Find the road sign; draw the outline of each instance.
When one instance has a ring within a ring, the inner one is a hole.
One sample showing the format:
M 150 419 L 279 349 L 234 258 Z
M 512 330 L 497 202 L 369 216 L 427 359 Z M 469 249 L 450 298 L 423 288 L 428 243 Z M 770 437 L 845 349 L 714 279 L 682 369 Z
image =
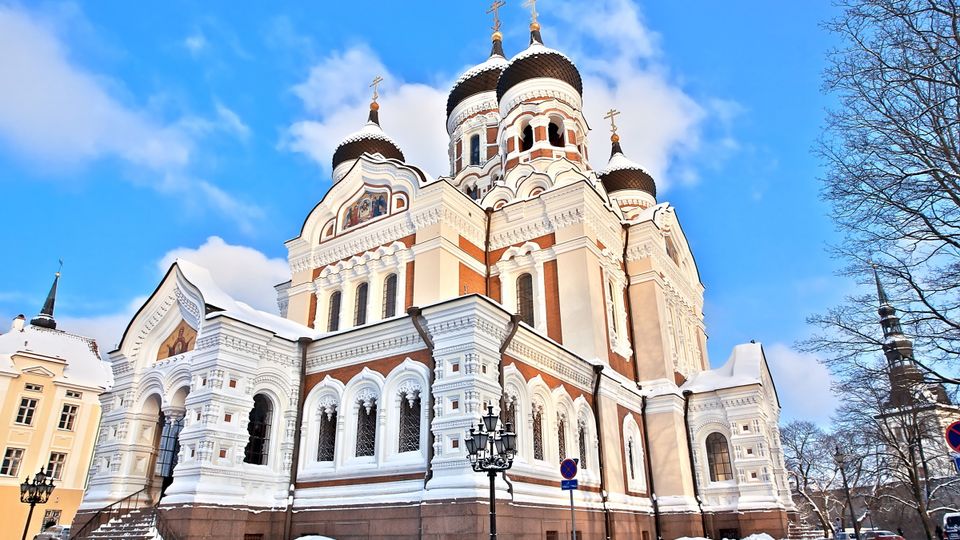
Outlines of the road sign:
M 562 490 L 573 490 L 578 489 L 578 482 L 575 478 L 571 480 L 561 480 L 561 486 Z
M 564 479 L 570 480 L 576 477 L 578 471 L 578 467 L 577 460 L 568 458 L 562 461 L 560 465 L 560 472 Z
M 960 421 L 956 421 L 949 425 L 946 430 L 945 437 L 948 444 L 955 452 L 960 452 Z
M 959 476 L 960 474 L 960 455 L 955 455 L 952 457 L 955 467 L 955 468 L 957 472 Z

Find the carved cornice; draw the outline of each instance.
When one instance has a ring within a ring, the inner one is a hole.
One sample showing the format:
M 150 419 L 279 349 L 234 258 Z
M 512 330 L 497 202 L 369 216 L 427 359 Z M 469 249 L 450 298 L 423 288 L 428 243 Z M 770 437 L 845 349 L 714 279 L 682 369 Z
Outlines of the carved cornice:
M 293 366 L 296 361 L 295 355 L 286 354 L 273 350 L 267 346 L 234 336 L 226 335 L 222 333 L 219 333 L 198 339 L 196 345 L 196 351 L 217 348 L 227 349 L 247 355 L 256 358 L 265 360 L 287 366 Z

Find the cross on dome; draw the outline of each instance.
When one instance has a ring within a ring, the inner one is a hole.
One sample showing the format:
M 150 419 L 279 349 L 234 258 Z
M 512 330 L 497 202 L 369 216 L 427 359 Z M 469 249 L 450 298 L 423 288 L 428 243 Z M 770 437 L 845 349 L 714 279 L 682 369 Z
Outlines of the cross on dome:
M 377 75 L 369 86 L 373 88 L 373 93 L 372 100 L 375 104 L 379 96 L 378 91 L 378 85 L 384 80 L 381 76 Z
M 603 118 L 610 120 L 611 126 L 612 140 L 615 136 L 619 140 L 617 133 L 617 127 L 615 121 L 615 116 L 622 114 L 617 109 L 611 108 L 606 114 Z
M 494 39 L 497 39 L 498 36 L 501 36 L 500 31 L 501 22 L 499 18 L 499 9 L 505 5 L 505 1 L 501 0 L 495 0 L 486 13 L 491 14 L 492 12 L 494 23 L 492 27 L 494 34 Z
M 538 13 L 536 10 L 536 0 L 526 0 L 523 5 L 530 8 L 531 12 L 531 29 L 535 24 L 539 27 L 537 19 Z

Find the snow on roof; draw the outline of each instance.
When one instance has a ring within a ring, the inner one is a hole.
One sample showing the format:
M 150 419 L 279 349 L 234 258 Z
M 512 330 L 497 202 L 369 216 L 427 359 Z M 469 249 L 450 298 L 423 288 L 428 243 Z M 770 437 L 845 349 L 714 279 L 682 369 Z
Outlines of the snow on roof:
M 529 45 L 528 48 L 518 53 L 510 59 L 509 64 L 512 64 L 524 58 L 531 56 L 543 54 L 554 54 L 562 57 L 576 67 L 576 64 L 566 55 L 554 49 L 548 47 L 537 41 L 535 41 Z
M 400 148 L 396 142 L 384 133 L 381 127 L 376 123 L 372 121 L 368 121 L 363 128 L 346 136 L 338 145 L 337 148 L 356 141 L 367 139 L 378 139 L 387 142 L 400 150 Z
M 620 152 L 616 152 L 610 159 L 605 169 L 600 173 L 601 175 L 616 170 L 637 170 L 647 173 L 640 165 L 626 157 Z
M 467 80 L 479 74 L 487 71 L 496 69 L 502 71 L 509 63 L 504 57 L 497 54 L 491 56 L 483 62 L 473 67 L 460 76 L 453 85 L 455 88 Z
M 644 209 L 640 212 L 636 216 L 635 220 L 639 222 L 645 221 L 649 221 L 653 220 L 657 212 L 661 210 L 665 209 L 669 207 L 669 202 L 663 202 L 650 207 Z
M 12 330 L 4 334 L 0 334 L 0 369 L 13 371 L 12 356 L 18 354 L 34 354 L 58 359 L 65 362 L 63 378 L 64 382 L 90 387 L 109 388 L 113 383 L 111 369 L 100 358 L 94 339 L 59 330 L 54 330 L 25 324 L 23 331 Z
M 294 340 L 306 336 L 313 336 L 316 332 L 312 329 L 277 315 L 256 309 L 243 302 L 234 299 L 219 287 L 207 269 L 192 262 L 178 258 L 174 263 L 187 281 L 199 290 L 205 303 L 219 310 L 206 316 L 209 318 L 221 313 L 237 320 L 272 332 L 286 339 Z
M 757 343 L 749 343 L 736 345 L 726 363 L 717 369 L 703 371 L 695 374 L 687 382 L 682 385 L 681 390 L 690 390 L 696 393 L 704 392 L 753 384 L 761 384 L 764 359 L 761 344 Z

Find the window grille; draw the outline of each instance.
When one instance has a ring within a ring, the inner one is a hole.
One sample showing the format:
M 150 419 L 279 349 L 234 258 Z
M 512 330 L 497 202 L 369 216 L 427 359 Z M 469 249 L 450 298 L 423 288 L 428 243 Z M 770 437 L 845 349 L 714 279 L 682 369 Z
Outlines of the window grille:
M 728 444 L 725 436 L 720 433 L 714 432 L 709 435 L 706 440 L 706 445 L 710 477 L 711 481 L 725 481 L 733 478 Z
M 535 406 L 533 414 L 533 432 L 534 454 L 534 459 L 540 460 L 544 460 L 542 421 L 542 408 Z
M 531 149 L 533 145 L 534 134 L 533 133 L 533 128 L 528 123 L 522 130 L 521 134 L 520 151 L 526 151 Z
M 341 307 L 341 297 L 342 295 L 340 291 L 336 291 L 330 296 L 328 323 L 328 331 L 337 331 L 339 328 L 339 323 Z
M 354 323 L 356 327 L 366 323 L 368 284 L 366 283 L 361 283 L 356 290 L 355 317 Z
M 366 403 L 362 400 L 359 401 L 357 425 L 356 456 L 358 457 L 374 455 L 376 439 L 376 427 L 377 405 L 375 399 L 371 399 Z
M 584 422 L 578 422 L 579 465 L 581 469 L 588 469 L 587 455 L 586 434 Z
M 244 462 L 261 465 L 266 465 L 268 461 L 269 441 L 272 416 L 272 403 L 264 394 L 256 394 L 254 398 L 254 405 L 249 415 L 248 431 L 249 439 L 244 452 Z
M 514 431 L 518 433 L 516 419 L 516 415 L 515 398 L 512 396 L 508 396 L 505 400 L 505 407 L 502 413 L 502 421 L 505 425 L 509 423 Z
M 5 452 L 2 464 L 0 464 L 0 475 L 18 477 L 20 467 L 24 453 L 24 449 L 16 448 L 7 448 Z
M 15 421 L 17 424 L 32 425 L 32 421 L 38 405 L 38 399 L 32 398 L 22 398 Z
M 559 415 L 558 420 L 558 455 L 561 462 L 566 458 L 566 444 L 565 437 L 566 423 L 564 417 Z
M 548 139 L 551 146 L 560 147 L 564 147 L 564 135 L 561 127 L 556 123 L 552 121 L 548 127 Z
M 383 318 L 388 318 L 396 315 L 397 293 L 397 274 L 391 274 L 385 279 L 384 286 L 383 309 Z
M 60 452 L 51 452 L 46 472 L 46 474 L 56 480 L 60 480 L 62 476 L 63 471 L 67 454 Z
M 402 392 L 400 398 L 400 421 L 399 444 L 399 453 L 420 450 L 421 399 L 418 391 Z
M 331 411 L 321 411 L 320 420 L 320 431 L 319 436 L 318 455 L 317 459 L 321 462 L 329 461 L 333 461 L 334 457 L 336 433 L 337 413 L 335 409 Z
M 517 278 L 517 298 L 518 314 L 521 320 L 531 326 L 534 325 L 533 287 L 532 274 L 524 273 Z
M 635 479 L 635 466 L 633 448 L 633 440 L 631 437 L 628 441 L 627 449 L 628 451 L 628 458 L 630 474 L 630 479 L 633 480 Z
M 470 165 L 480 165 L 480 136 L 476 134 L 470 137 Z
M 77 405 L 69 404 L 64 404 L 61 413 L 58 426 L 59 429 L 71 431 L 73 430 L 75 421 L 79 408 Z

